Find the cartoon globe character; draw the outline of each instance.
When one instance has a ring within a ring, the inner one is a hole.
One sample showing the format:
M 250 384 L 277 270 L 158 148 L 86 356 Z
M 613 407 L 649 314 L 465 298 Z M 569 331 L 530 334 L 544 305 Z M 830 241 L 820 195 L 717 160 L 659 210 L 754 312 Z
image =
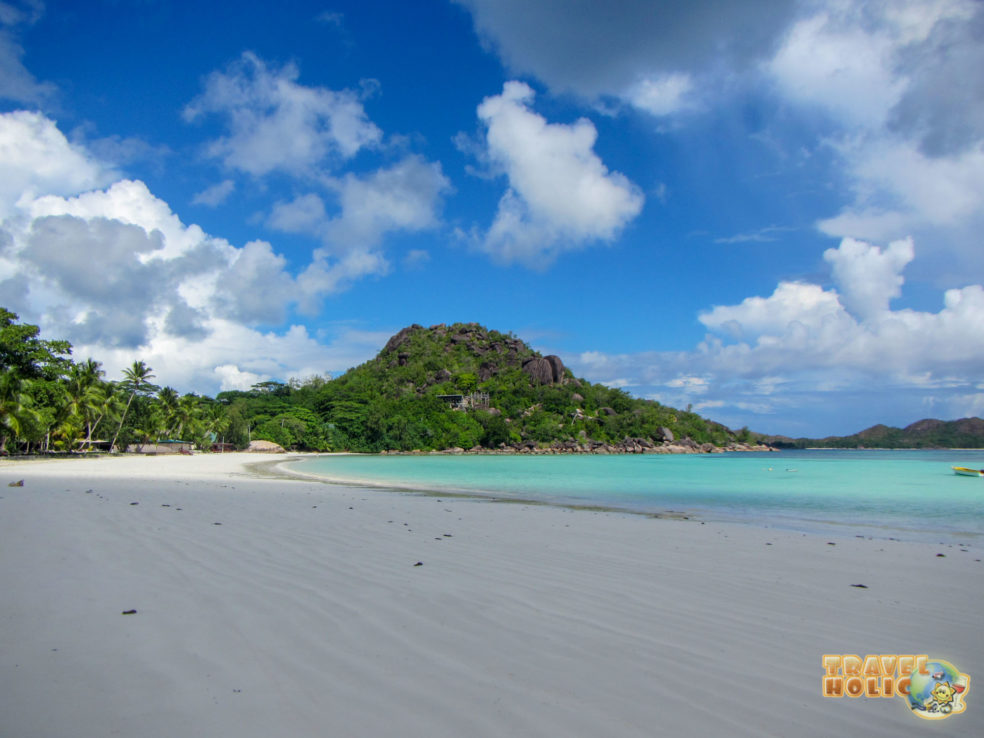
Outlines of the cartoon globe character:
M 912 710 L 921 717 L 929 719 L 941 719 L 947 717 L 952 713 L 959 713 L 966 709 L 962 699 L 969 684 L 969 676 L 960 672 L 956 667 L 945 661 L 929 662 L 926 674 L 914 673 L 911 678 L 908 699 Z

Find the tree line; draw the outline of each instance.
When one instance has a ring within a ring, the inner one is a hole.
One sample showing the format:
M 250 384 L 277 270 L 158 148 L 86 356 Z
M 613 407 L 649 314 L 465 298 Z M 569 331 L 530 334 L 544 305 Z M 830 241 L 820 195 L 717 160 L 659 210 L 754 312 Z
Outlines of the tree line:
M 254 439 L 270 440 L 288 448 L 328 450 L 328 427 L 311 409 L 285 400 L 285 390 L 301 399 L 327 380 L 319 377 L 289 383 L 262 382 L 247 392 L 226 392 L 215 398 L 192 393 L 180 395 L 173 387 L 156 385 L 154 370 L 143 361 L 135 361 L 116 379 L 107 379 L 101 363 L 91 358 L 74 362 L 69 341 L 41 339 L 39 326 L 18 322 L 18 315 L 0 307 L 0 454 L 25 453 L 87 452 L 94 450 L 125 450 L 135 444 L 149 444 L 166 438 L 187 441 L 206 451 L 216 446 L 244 448 Z

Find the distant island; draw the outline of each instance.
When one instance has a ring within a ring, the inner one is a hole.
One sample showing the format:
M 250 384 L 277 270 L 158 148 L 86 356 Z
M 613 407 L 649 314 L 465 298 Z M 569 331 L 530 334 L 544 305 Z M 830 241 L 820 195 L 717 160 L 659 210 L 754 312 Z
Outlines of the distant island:
M 903 428 L 898 428 L 879 424 L 849 436 L 832 436 L 818 439 L 804 438 L 791 438 L 783 436 L 757 435 L 760 442 L 779 448 L 860 448 L 885 449 L 984 448 L 984 420 L 976 416 L 952 421 L 945 421 L 934 419 L 922 419 Z

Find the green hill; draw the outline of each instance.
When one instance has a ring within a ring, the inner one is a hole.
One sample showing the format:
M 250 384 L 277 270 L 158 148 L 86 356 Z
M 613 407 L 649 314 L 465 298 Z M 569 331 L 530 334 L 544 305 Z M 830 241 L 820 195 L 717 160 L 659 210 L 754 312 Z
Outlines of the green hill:
M 832 448 L 912 448 L 916 449 L 947 448 L 984 448 L 984 419 L 972 417 L 953 421 L 926 419 L 918 421 L 904 428 L 891 427 L 879 424 L 849 436 L 816 439 L 802 438 L 795 439 L 773 436 L 763 437 L 764 442 L 783 448 L 804 448 L 809 447 Z
M 426 327 L 412 325 L 395 334 L 375 358 L 322 385 L 313 398 L 312 407 L 329 425 L 331 448 L 362 451 L 460 449 L 484 448 L 517 451 L 619 452 L 709 450 L 751 440 L 747 430 L 737 434 L 696 414 L 628 396 L 625 392 L 576 378 L 557 356 L 543 356 L 514 336 L 487 329 L 474 323 Z

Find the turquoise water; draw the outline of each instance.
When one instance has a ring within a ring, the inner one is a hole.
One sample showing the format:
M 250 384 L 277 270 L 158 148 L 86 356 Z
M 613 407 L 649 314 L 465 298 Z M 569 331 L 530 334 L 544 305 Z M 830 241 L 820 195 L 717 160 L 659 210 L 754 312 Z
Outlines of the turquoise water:
M 559 504 L 601 506 L 650 513 L 677 512 L 707 520 L 732 520 L 797 530 L 935 541 L 984 541 L 984 478 L 954 476 L 950 465 L 984 468 L 984 451 L 817 451 L 701 455 L 553 456 L 328 456 L 294 462 L 291 469 L 341 482 L 438 492 L 459 492 Z

